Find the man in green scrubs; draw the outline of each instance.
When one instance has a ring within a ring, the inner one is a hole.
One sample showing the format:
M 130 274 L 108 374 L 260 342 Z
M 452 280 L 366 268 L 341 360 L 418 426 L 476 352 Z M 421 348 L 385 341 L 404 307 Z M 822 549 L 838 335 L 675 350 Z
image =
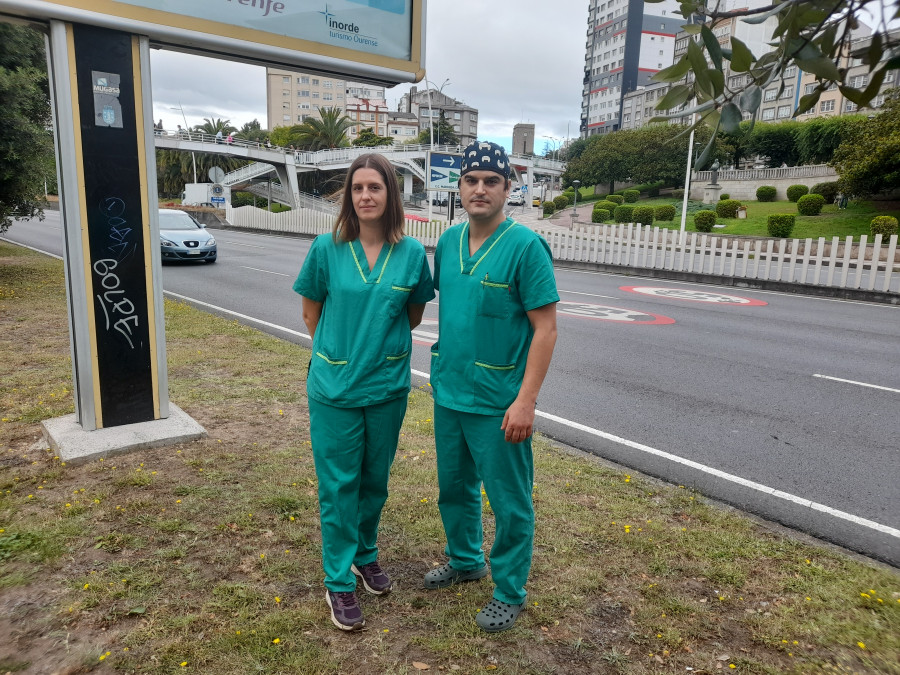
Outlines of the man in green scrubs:
M 511 628 L 526 602 L 525 584 L 530 570 L 534 535 L 532 434 L 537 396 L 547 372 L 556 340 L 556 303 L 559 299 L 549 247 L 542 237 L 502 213 L 510 190 L 510 167 L 504 148 L 495 144 L 475 141 L 465 149 L 461 168 L 460 197 L 470 221 L 450 228 L 441 236 L 435 253 L 434 286 L 439 292 L 439 340 L 432 349 L 431 381 L 435 402 L 435 431 L 440 494 L 439 507 L 447 538 L 448 562 L 425 575 L 425 588 L 441 588 L 487 575 L 483 546 L 481 484 L 495 514 L 496 533 L 490 556 L 494 589 L 493 598 L 476 617 L 477 624 L 490 633 Z

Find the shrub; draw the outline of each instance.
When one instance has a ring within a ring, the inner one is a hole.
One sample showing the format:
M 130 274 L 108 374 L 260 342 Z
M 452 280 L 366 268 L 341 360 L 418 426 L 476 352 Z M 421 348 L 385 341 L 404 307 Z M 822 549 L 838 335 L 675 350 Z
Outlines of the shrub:
M 802 215 L 809 216 L 816 216 L 820 214 L 826 200 L 821 195 L 815 194 L 807 194 L 801 196 L 797 201 L 798 212 Z
M 656 207 L 654 214 L 657 221 L 673 221 L 676 211 L 675 207 L 672 205 L 661 205 Z
M 594 208 L 597 209 L 603 209 L 608 210 L 612 214 L 616 207 L 620 204 L 607 200 L 596 202 Z
M 640 190 L 625 190 L 623 193 L 624 201 L 627 203 L 633 203 L 637 202 L 640 196 Z
M 612 194 L 607 196 L 606 200 L 613 203 L 617 205 L 622 205 L 626 199 L 620 194 Z
M 824 197 L 826 203 L 830 204 L 834 202 L 840 190 L 839 186 L 837 182 L 827 182 L 823 183 L 815 184 L 809 191 L 810 194 L 818 194 Z
M 549 200 L 542 203 L 543 213 L 544 216 L 548 216 L 553 214 L 556 210 L 554 202 Z
M 720 200 L 716 205 L 715 209 L 718 216 L 724 218 L 737 218 L 737 209 L 741 206 L 741 202 L 738 200 L 726 199 L 728 200 Z
M 622 205 L 616 207 L 613 214 L 614 219 L 616 223 L 627 223 L 632 222 L 633 212 L 635 207 L 628 205 Z
M 671 193 L 671 196 L 676 199 L 683 199 L 685 193 L 685 189 L 673 189 Z
M 647 192 L 649 197 L 654 198 L 659 197 L 660 193 L 660 187 L 662 187 L 658 184 L 652 186 L 648 188 Z
M 715 211 L 709 210 L 700 210 L 695 213 L 694 218 L 694 224 L 696 229 L 701 232 L 711 232 L 716 222 L 717 215 Z
M 639 206 L 634 208 L 632 215 L 632 222 L 644 225 L 648 225 L 652 224 L 654 217 L 654 208 L 650 206 Z
M 728 193 L 722 193 L 719 198 L 719 201 L 726 200 L 730 199 L 730 194 Z
M 777 190 L 775 186 L 760 186 L 756 191 L 757 200 L 761 202 L 773 202 L 776 200 Z
M 795 224 L 795 216 L 792 214 L 773 214 L 768 216 L 767 228 L 769 236 L 776 237 L 789 237 Z
M 554 198 L 553 202 L 556 209 L 559 210 L 566 208 L 570 203 L 569 199 L 565 194 L 561 194 Z
M 872 236 L 879 234 L 883 235 L 883 240 L 898 232 L 898 219 L 891 216 L 877 216 L 872 219 L 870 226 Z
M 787 188 L 786 192 L 788 200 L 792 202 L 797 202 L 799 198 L 809 193 L 809 188 L 805 185 L 792 185 Z
M 594 223 L 603 223 L 609 220 L 611 216 L 611 212 L 606 209 L 595 209 L 592 211 L 591 222 Z

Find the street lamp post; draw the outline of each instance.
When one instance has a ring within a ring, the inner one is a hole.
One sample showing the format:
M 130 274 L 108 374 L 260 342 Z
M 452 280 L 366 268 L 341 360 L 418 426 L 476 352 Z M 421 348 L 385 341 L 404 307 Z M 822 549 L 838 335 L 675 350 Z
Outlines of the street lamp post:
M 429 118 L 430 142 L 430 150 L 434 152 L 434 141 L 433 114 L 431 90 L 428 85 L 436 86 L 425 78 L 426 90 L 428 96 Z M 432 221 L 432 203 L 433 199 L 430 191 L 426 191 L 428 202 L 428 220 Z M 451 82 L 447 77 L 437 90 L 441 94 L 443 88 Z M 428 178 L 426 176 L 426 187 Z M 426 171 L 429 169 L 426 166 Z
M 579 180 L 573 180 L 572 183 L 574 187 L 574 202 L 572 216 L 572 224 L 569 229 L 573 229 L 577 216 L 577 205 L 578 189 L 581 183 Z
M 197 176 L 196 165 L 195 152 L 191 151 L 192 162 L 194 183 L 197 184 Z M 178 108 L 171 107 L 168 109 L 175 110 L 180 110 L 182 114 L 185 127 L 185 133 L 187 133 L 187 126 L 186 118 L 184 114 L 183 108 L 179 102 Z

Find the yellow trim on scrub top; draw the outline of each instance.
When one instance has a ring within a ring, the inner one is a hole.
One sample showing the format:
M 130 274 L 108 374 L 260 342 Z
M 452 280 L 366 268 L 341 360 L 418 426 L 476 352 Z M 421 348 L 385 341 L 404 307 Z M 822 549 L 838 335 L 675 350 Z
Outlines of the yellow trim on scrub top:
M 468 274 L 472 276 L 475 270 L 481 262 L 497 244 L 503 236 L 519 223 L 515 221 L 502 233 L 501 233 L 488 249 L 478 260 Z M 468 229 L 469 225 L 467 221 L 461 231 L 459 246 L 460 270 L 461 274 L 464 274 L 464 266 L 462 253 L 463 247 L 463 241 Z
M 390 361 L 401 360 L 406 358 L 409 354 L 408 350 L 402 354 L 398 355 L 392 355 L 386 356 L 386 359 Z
M 346 360 L 337 361 L 329 359 L 327 356 L 319 352 L 315 354 L 324 360 L 331 365 L 345 365 L 349 362 Z
M 475 361 L 475 365 L 481 367 L 488 369 L 495 370 L 503 371 L 512 370 L 515 368 L 515 364 L 510 365 L 500 366 L 489 364 L 477 361 Z
M 352 245 L 352 242 L 349 242 L 352 255 L 358 270 L 364 283 L 369 283 L 362 269 L 357 255 Z M 394 244 L 391 244 L 389 251 L 385 259 L 378 277 L 375 283 L 379 283 L 383 275 L 394 248 Z

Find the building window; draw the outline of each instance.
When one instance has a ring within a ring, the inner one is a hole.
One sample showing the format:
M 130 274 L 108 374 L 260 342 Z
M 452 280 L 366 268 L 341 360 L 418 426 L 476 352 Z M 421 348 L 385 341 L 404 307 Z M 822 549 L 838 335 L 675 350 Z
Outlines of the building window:
M 309 103 L 301 103 L 300 105 L 299 103 L 299 108 L 305 110 L 311 109 L 311 107 Z
M 333 82 L 330 80 L 325 80 L 323 84 L 324 88 L 332 88 L 333 86 Z
M 454 112 L 454 119 L 456 120 L 460 120 L 461 118 L 461 113 L 459 112 Z
M 312 92 L 312 98 L 314 99 L 318 99 L 320 96 L 319 92 Z
M 775 115 L 775 108 L 768 108 L 763 110 L 762 117 L 763 120 L 770 120 L 774 119 Z
M 310 79 L 309 76 L 302 76 L 298 78 L 298 83 L 303 84 L 309 84 Z
M 290 84 L 290 78 L 289 76 L 285 76 L 282 78 L 283 84 Z
M 765 91 L 764 96 L 764 101 L 772 101 L 776 99 L 777 95 L 777 89 L 769 89 Z
M 887 71 L 885 75 L 883 82 L 885 83 L 889 83 L 894 81 L 894 72 L 892 71 Z
M 777 114 L 778 118 L 785 118 L 789 117 L 791 112 L 790 106 L 779 106 Z
M 290 91 L 288 90 L 283 90 L 283 96 L 285 96 L 289 97 L 290 95 Z
M 311 84 L 315 86 L 319 85 L 319 79 L 315 78 L 313 78 L 311 82 Z
M 835 102 L 832 98 L 831 100 L 822 101 L 820 104 L 820 112 L 830 112 L 834 111 L 835 107 Z
M 794 86 L 789 86 L 784 89 L 780 98 L 785 99 L 794 97 L 793 96 L 794 90 Z
M 851 78 L 850 83 L 853 88 L 860 88 L 864 87 L 868 85 L 868 76 L 866 75 L 854 76 L 856 77 Z
M 333 100 L 333 94 L 327 92 L 322 95 L 323 100 Z
M 785 70 L 783 78 L 791 78 L 795 76 L 797 71 L 796 66 L 790 66 Z
M 284 102 L 282 106 L 283 109 L 285 110 L 289 109 L 289 103 L 285 102 Z
M 298 92 L 298 96 L 308 98 L 310 95 L 310 91 L 308 90 L 302 90 Z
M 845 111 L 848 112 L 855 112 L 858 108 L 858 106 L 854 103 L 848 100 L 845 104 Z
M 810 84 L 806 84 L 804 92 L 807 96 L 808 95 L 813 93 L 817 85 L 814 83 Z

